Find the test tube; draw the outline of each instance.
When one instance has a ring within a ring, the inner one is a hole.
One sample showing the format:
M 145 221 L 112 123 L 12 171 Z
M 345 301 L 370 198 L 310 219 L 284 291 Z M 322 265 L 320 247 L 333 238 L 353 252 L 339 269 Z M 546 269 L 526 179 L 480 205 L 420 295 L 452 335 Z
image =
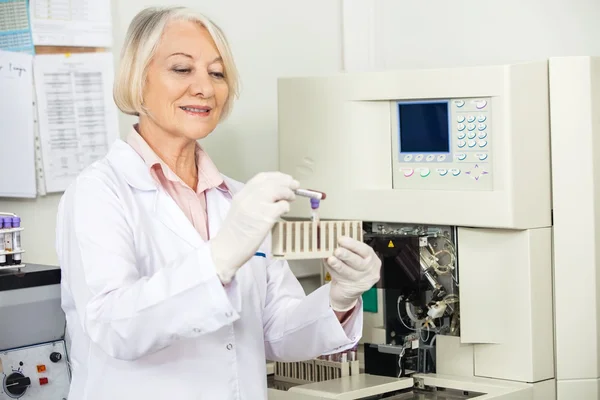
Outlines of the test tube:
M 310 203 L 312 212 L 311 217 L 313 224 L 316 224 L 316 230 L 317 236 L 316 240 L 317 244 L 317 250 L 320 250 L 320 220 L 318 212 L 318 209 L 320 205 L 320 200 L 316 198 L 310 198 Z
M 12 253 L 12 233 L 10 232 L 5 232 L 4 235 L 4 239 L 5 251 L 11 253 Z M 3 220 L 3 226 L 5 230 L 8 229 L 12 228 L 12 218 L 10 217 L 4 217 Z M 6 265 L 12 265 L 13 263 L 13 259 L 11 254 L 6 254 Z
M 5 250 L 5 244 L 3 228 L 4 224 L 3 225 L 3 220 L 4 219 L 0 218 L 0 253 L 3 253 Z M 0 267 L 6 265 L 6 255 L 4 254 L 0 254 Z
M 13 251 L 21 251 L 21 231 L 16 231 L 12 233 Z M 20 217 L 16 216 L 17 217 L 12 217 L 12 228 L 20 228 L 20 221 L 21 223 Z M 13 256 L 13 264 L 21 264 L 21 260 L 22 256 L 21 253 L 14 253 Z

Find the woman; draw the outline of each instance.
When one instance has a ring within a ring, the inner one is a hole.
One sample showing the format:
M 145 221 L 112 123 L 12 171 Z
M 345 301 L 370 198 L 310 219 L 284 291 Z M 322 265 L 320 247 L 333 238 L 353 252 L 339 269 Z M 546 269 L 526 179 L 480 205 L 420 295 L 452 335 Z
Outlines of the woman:
M 362 327 L 360 295 L 379 279 L 380 261 L 368 245 L 343 237 L 334 256 L 326 261 L 334 282 L 306 296 L 285 262 L 270 259 L 268 235 L 275 221 L 288 210 L 299 182 L 282 173 L 261 173 L 243 185 L 219 174 L 214 164 L 196 141 L 209 135 L 230 110 L 237 90 L 237 73 L 226 41 L 220 30 L 204 16 L 185 8 L 145 9 L 133 19 L 126 38 L 114 90 L 115 102 L 124 113 L 140 116 L 126 141 L 117 141 L 104 159 L 87 168 L 64 194 L 58 211 L 57 250 L 63 274 L 62 297 L 71 341 L 72 382 L 70 400 L 193 399 L 267 399 L 265 360 L 301 360 L 350 348 L 358 342 Z

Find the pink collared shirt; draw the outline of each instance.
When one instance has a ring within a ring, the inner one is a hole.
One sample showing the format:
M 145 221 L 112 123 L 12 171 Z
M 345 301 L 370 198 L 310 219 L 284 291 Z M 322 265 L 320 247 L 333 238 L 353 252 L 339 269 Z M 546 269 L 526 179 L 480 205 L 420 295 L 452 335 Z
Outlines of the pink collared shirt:
M 209 240 L 210 236 L 208 229 L 208 223 L 206 197 L 206 191 L 215 188 L 228 192 L 228 189 L 218 169 L 204 150 L 197 143 L 196 150 L 196 162 L 198 170 L 198 183 L 195 191 L 182 181 L 157 155 L 137 131 L 139 125 L 135 124 L 127 138 L 127 143 L 137 152 L 147 165 L 153 178 L 174 200 L 204 240 Z

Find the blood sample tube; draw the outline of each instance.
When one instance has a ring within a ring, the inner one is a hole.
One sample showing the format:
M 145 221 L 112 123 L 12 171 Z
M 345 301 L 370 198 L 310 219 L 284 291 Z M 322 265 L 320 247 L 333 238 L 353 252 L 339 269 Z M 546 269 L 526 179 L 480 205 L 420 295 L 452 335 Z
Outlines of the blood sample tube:
M 21 251 L 21 231 L 16 231 L 12 233 L 13 251 Z M 21 223 L 20 217 L 12 217 L 12 228 L 19 228 Z M 21 264 L 21 253 L 14 253 L 13 256 L 13 264 Z
M 5 251 L 8 252 L 12 253 L 12 233 L 10 232 L 5 232 L 4 235 L 4 239 Z M 12 228 L 12 218 L 10 217 L 4 217 L 3 220 L 3 226 L 5 230 Z M 12 254 L 6 254 L 6 265 L 12 265 L 13 263 L 13 259 Z
M 5 244 L 3 228 L 4 227 L 3 220 L 4 219 L 0 218 L 0 253 L 3 253 L 5 250 Z M 6 265 L 6 255 L 4 254 L 0 254 L 0 267 Z

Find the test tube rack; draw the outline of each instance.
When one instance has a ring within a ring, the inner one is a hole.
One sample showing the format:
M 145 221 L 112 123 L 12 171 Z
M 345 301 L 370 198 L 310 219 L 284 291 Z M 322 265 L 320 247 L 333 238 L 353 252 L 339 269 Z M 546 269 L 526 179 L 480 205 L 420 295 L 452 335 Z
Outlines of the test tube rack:
M 0 240 L 5 241 L 5 244 L 9 244 L 12 246 L 13 241 L 12 238 L 9 241 L 5 240 L 5 234 L 11 234 L 11 235 L 15 232 L 21 232 L 25 229 L 21 226 L 22 227 L 0 228 Z M 16 255 L 21 255 L 26 251 L 19 246 L 19 249 L 4 250 L 0 250 L 0 256 L 6 256 L 12 258 Z M 0 270 L 20 269 L 27 265 L 21 262 L 17 264 L 13 263 L 7 264 L 0 264 Z M 0 212 L 0 219 L 3 216 L 16 216 L 15 214 Z M 4 249 L 4 246 L 1 247 Z
M 292 362 L 275 362 L 274 377 L 276 381 L 298 384 L 303 384 L 326 381 L 352 375 L 359 375 L 359 360 L 353 360 L 335 361 L 318 358 L 306 361 Z
M 327 258 L 332 255 L 337 246 L 337 241 L 340 236 L 348 236 L 359 241 L 363 241 L 363 236 L 362 221 L 279 221 L 274 226 L 272 230 L 272 253 L 274 258 L 290 260 Z

